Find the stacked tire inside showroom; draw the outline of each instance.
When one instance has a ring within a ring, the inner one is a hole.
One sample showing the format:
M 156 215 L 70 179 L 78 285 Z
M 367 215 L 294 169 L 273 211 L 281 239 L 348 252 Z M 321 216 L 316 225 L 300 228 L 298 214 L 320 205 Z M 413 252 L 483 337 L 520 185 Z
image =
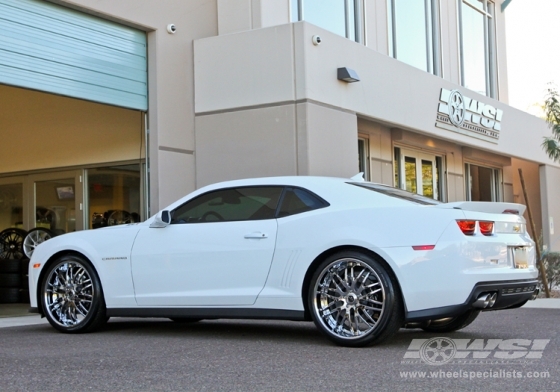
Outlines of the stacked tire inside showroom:
M 23 251 L 23 241 L 27 233 L 23 230 L 15 228 L 10 228 L 0 232 L 0 304 L 4 303 L 29 303 L 28 274 L 29 259 L 25 255 Z

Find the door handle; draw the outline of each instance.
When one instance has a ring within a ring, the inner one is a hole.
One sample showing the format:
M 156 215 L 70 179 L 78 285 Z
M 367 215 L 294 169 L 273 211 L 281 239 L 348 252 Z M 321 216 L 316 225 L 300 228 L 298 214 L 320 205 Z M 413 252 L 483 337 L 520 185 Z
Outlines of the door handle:
M 247 239 L 264 239 L 268 238 L 267 234 L 260 232 L 252 232 L 254 233 L 245 234 L 244 238 Z

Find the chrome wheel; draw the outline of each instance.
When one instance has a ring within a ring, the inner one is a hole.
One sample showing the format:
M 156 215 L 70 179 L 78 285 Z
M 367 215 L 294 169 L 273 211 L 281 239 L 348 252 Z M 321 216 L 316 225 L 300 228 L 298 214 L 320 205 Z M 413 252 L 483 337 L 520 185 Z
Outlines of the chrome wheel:
M 383 314 L 385 301 L 385 290 L 379 276 L 373 268 L 366 263 L 356 258 L 344 258 L 333 262 L 324 268 L 316 282 L 314 290 L 314 311 L 320 321 L 328 332 L 338 337 L 349 339 L 361 338 L 374 330 Z
M 350 250 L 338 252 L 327 257 L 316 269 L 310 280 L 308 288 L 307 307 L 317 328 L 336 344 L 351 347 L 359 347 L 382 342 L 398 331 L 404 322 L 404 307 L 397 281 L 389 267 L 383 260 L 358 251 Z
M 53 321 L 61 327 L 74 327 L 84 322 L 92 310 L 93 301 L 96 295 L 92 277 L 84 265 L 77 261 L 73 260 L 71 261 L 62 261 L 52 268 L 45 281 L 44 299 L 45 309 L 49 321 Z
M 50 230 L 41 228 L 36 228 L 29 231 L 25 238 L 23 242 L 23 250 L 25 254 L 30 259 L 36 247 L 40 244 L 52 238 L 54 235 Z
M 92 264 L 83 256 L 76 254 L 65 254 L 46 267 L 38 289 L 40 295 L 39 300 L 42 313 L 54 328 L 65 333 L 77 333 L 94 331 L 104 325 L 108 320 L 101 282 Z

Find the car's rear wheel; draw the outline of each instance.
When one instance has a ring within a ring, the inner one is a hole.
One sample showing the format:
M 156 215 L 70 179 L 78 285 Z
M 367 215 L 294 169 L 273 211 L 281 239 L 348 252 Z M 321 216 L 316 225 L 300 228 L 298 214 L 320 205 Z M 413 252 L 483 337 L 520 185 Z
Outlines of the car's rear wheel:
M 78 255 L 65 255 L 58 259 L 47 268 L 40 287 L 42 309 L 50 324 L 59 331 L 69 333 L 75 333 L 92 331 L 100 327 L 107 321 L 105 304 L 101 284 L 96 272 L 88 261 Z
M 355 251 L 344 251 L 330 256 L 320 264 L 313 276 L 309 287 L 308 304 L 311 315 L 318 329 L 338 345 L 352 347 L 358 347 L 378 343 L 388 338 L 398 331 L 403 321 L 403 305 L 398 286 L 394 278 L 389 274 L 385 265 L 369 256 Z
M 477 317 L 480 313 L 480 310 L 470 310 L 459 316 L 447 319 L 441 320 L 436 320 L 426 327 L 422 327 L 423 330 L 427 332 L 451 332 L 459 330 L 464 328 L 471 324 Z

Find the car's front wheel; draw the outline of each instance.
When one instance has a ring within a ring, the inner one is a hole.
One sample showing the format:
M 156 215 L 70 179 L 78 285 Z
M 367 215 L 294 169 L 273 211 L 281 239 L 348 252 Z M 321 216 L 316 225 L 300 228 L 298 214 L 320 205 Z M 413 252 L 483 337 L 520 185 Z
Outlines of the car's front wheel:
M 77 255 L 65 255 L 58 259 L 47 268 L 40 287 L 42 309 L 44 314 L 52 326 L 61 332 L 74 333 L 93 331 L 107 322 L 106 309 L 100 281 L 95 270 L 87 260 Z
M 308 306 L 314 321 L 319 330 L 338 345 L 352 347 L 358 347 L 378 343 L 388 338 L 398 331 L 403 321 L 403 304 L 397 282 L 388 272 L 386 266 L 368 255 L 354 251 L 344 251 L 330 256 L 320 264 L 313 276 L 309 287 Z

